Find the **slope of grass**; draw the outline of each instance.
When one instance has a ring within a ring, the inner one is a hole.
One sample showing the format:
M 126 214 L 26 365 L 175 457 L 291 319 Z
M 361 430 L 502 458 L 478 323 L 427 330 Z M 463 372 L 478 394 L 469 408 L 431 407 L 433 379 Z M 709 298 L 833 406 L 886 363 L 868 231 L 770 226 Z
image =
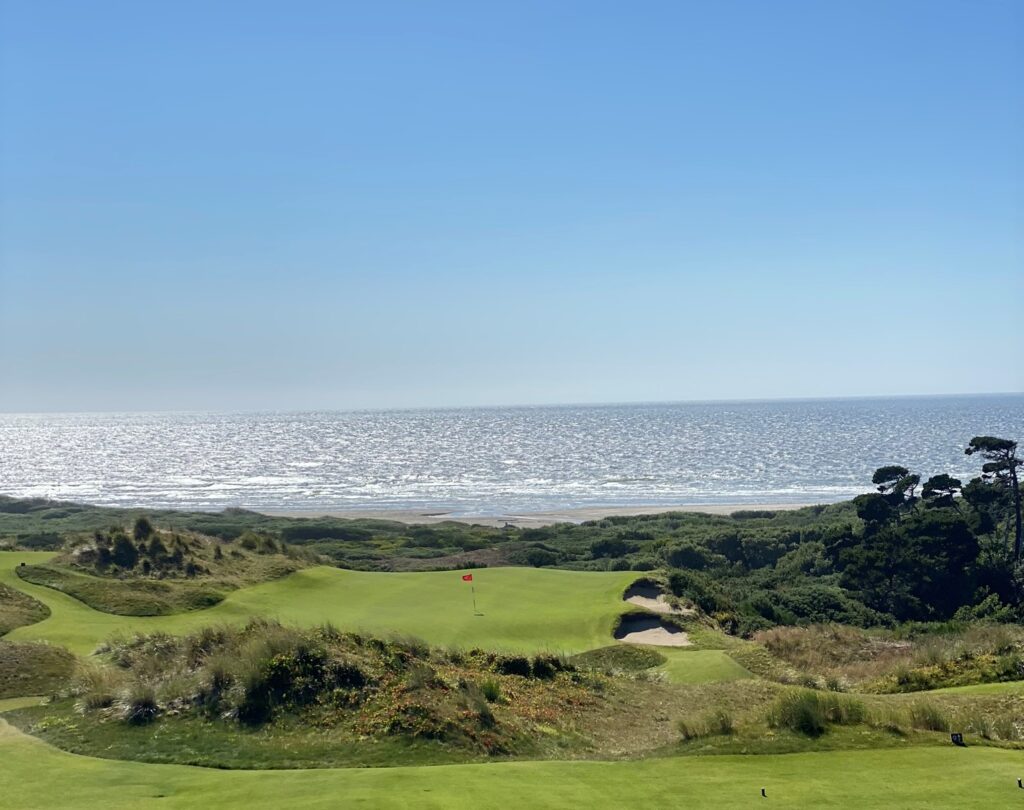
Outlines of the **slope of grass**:
M 577 572 L 548 569 L 503 568 L 474 571 L 477 609 L 474 614 L 469 583 L 462 582 L 457 572 L 401 573 L 368 573 L 321 567 L 307 568 L 279 580 L 237 590 L 211 609 L 155 618 L 118 616 L 95 611 L 65 593 L 22 581 L 13 571 L 19 563 L 40 564 L 53 556 L 44 552 L 0 552 L 0 581 L 23 591 L 46 605 L 53 614 L 42 622 L 16 629 L 8 636 L 10 640 L 47 640 L 83 654 L 91 653 L 102 640 L 117 633 L 156 632 L 184 633 L 217 622 L 239 623 L 258 615 L 305 627 L 330 621 L 339 628 L 387 636 L 398 633 L 416 636 L 434 645 L 477 646 L 494 650 L 577 652 L 608 645 L 616 618 L 625 609 L 620 594 L 637 574 L 628 572 Z
M 372 769 L 293 771 L 222 771 L 174 765 L 151 765 L 68 755 L 21 733 L 0 720 L 0 791 L 6 806 L 30 810 L 34 808 L 89 810 L 93 808 L 247 808 L 299 806 L 310 808 L 358 807 L 391 808 L 421 807 L 483 810 L 513 806 L 548 808 L 584 806 L 597 810 L 630 806 L 685 806 L 689 808 L 746 808 L 761 802 L 760 789 L 765 787 L 769 800 L 786 807 L 827 808 L 917 808 L 956 807 L 966 810 L 986 810 L 1020 801 L 1016 780 L 1020 767 L 1020 752 L 984 748 L 922 747 L 899 750 L 857 751 L 783 755 L 650 759 L 637 762 L 534 762 Z
M 45 605 L 22 592 L 7 585 L 0 583 L 0 637 L 16 627 L 38 622 L 45 618 L 49 615 L 49 610 Z
M 29 695 L 48 695 L 62 686 L 71 674 L 74 664 L 74 657 L 61 647 L 43 643 L 15 643 L 0 639 L 0 698 L 18 697 Z
M 1024 694 L 1024 681 L 1008 681 L 1010 682 L 987 683 L 962 686 L 949 687 L 932 690 L 926 695 L 937 694 L 993 695 L 1011 695 Z
M 27 565 L 18 570 L 19 577 L 24 581 L 67 593 L 94 609 L 119 615 L 146 616 L 168 615 L 193 610 L 208 608 L 223 600 L 226 592 L 207 583 L 184 580 L 176 581 L 164 581 L 142 578 L 125 580 L 97 577 L 77 571 L 45 565 Z
M 755 677 L 749 671 L 736 661 L 724 650 L 696 650 L 673 648 L 667 648 L 660 651 L 669 660 L 656 671 L 664 672 L 669 682 L 684 684 L 723 682 Z

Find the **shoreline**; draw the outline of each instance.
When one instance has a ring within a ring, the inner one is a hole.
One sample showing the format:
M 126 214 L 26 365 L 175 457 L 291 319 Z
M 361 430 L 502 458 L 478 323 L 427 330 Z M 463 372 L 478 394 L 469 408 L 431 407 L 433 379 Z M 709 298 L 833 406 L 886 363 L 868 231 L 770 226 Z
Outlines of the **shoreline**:
M 519 528 L 535 528 L 561 523 L 581 523 L 616 516 L 631 516 L 654 515 L 670 512 L 688 512 L 718 515 L 728 515 L 738 511 L 778 511 L 799 509 L 814 505 L 810 503 L 777 503 L 773 504 L 699 504 L 587 507 L 491 515 L 467 515 L 452 511 L 433 509 L 357 510 L 252 510 L 267 516 L 293 518 L 326 518 L 386 520 L 415 525 L 455 522 L 501 528 L 508 524 Z

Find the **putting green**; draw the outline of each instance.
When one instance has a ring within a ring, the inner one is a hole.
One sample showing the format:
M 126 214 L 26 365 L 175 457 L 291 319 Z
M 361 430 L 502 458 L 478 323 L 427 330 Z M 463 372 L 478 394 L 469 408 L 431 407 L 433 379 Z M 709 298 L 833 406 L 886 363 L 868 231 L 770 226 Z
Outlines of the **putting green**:
M 962 810 L 987 810 L 1020 802 L 1016 780 L 1022 770 L 1020 752 L 989 748 L 917 747 L 908 749 L 749 756 L 716 756 L 605 762 L 524 762 L 472 765 L 290 771 L 230 771 L 96 759 L 64 753 L 14 729 L 0 718 L 0 793 L 5 807 L 79 810 L 154 807 L 163 809 L 296 807 L 449 808 L 475 810 L 515 807 L 558 808 L 584 806 L 595 809 L 628 807 L 749 808 L 761 802 L 761 787 L 776 806 L 815 808 L 919 808 L 956 807 Z
M 239 623 L 257 615 L 300 625 L 312 625 L 329 621 L 340 628 L 378 635 L 412 635 L 432 644 L 530 652 L 545 651 L 573 653 L 608 645 L 617 616 L 628 607 L 620 597 L 636 573 L 576 572 L 550 569 L 502 568 L 474 570 L 477 610 L 474 614 L 470 584 L 462 581 L 458 572 L 401 573 L 367 573 L 324 567 L 306 569 L 279 580 L 235 591 L 214 608 L 169 616 L 131 617 L 102 613 L 65 594 L 22 581 L 13 570 L 21 563 L 41 563 L 53 556 L 47 553 L 0 552 L 0 580 L 40 600 L 50 608 L 51 616 L 41 622 L 13 630 L 7 637 L 12 640 L 44 640 L 65 646 L 78 654 L 89 654 L 104 639 L 117 633 L 162 631 L 181 634 L 217 622 Z

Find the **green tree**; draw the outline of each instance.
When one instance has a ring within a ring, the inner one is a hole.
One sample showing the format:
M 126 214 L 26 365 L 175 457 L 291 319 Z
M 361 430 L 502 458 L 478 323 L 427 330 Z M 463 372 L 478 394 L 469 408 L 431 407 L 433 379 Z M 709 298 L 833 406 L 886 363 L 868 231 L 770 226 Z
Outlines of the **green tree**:
M 141 542 L 147 540 L 153 534 L 154 529 L 149 519 L 144 516 L 140 516 L 134 523 L 133 532 L 133 536 L 136 542 Z
M 961 491 L 962 487 L 961 481 L 946 474 L 940 474 L 931 477 L 924 483 L 921 496 L 926 505 L 931 508 L 954 507 L 959 513 L 960 509 L 955 500 L 957 493 Z
M 984 461 L 982 468 L 982 479 L 996 484 L 1009 491 L 1013 505 L 1014 517 L 1013 521 L 1014 529 L 1013 557 L 1015 562 L 1019 562 L 1021 558 L 1022 536 L 1022 510 L 1020 486 L 1017 471 L 1024 463 L 1016 454 L 1017 442 L 1011 440 L 988 436 L 978 436 L 971 439 L 965 451 L 966 456 L 980 453 Z
M 111 561 L 125 570 L 134 568 L 138 561 L 138 550 L 129 538 L 124 534 L 120 532 L 114 537 L 111 553 Z
M 920 482 L 920 475 L 912 474 L 908 468 L 897 465 L 891 465 L 878 468 L 873 475 L 872 480 L 881 496 L 896 510 L 896 519 L 899 520 L 901 513 L 913 507 L 917 500 L 915 492 Z

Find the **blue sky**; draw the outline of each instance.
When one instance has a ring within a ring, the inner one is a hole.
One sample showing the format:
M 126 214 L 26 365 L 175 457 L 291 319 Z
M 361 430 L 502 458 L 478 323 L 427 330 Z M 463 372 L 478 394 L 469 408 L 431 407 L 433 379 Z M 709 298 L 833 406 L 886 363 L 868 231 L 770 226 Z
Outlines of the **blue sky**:
M 1018 2 L 659 2 L 89 3 L 4 0 L 0 29 L 0 410 L 64 410 L 333 408 L 1023 391 L 1021 305 L 1024 299 L 1024 5 Z

